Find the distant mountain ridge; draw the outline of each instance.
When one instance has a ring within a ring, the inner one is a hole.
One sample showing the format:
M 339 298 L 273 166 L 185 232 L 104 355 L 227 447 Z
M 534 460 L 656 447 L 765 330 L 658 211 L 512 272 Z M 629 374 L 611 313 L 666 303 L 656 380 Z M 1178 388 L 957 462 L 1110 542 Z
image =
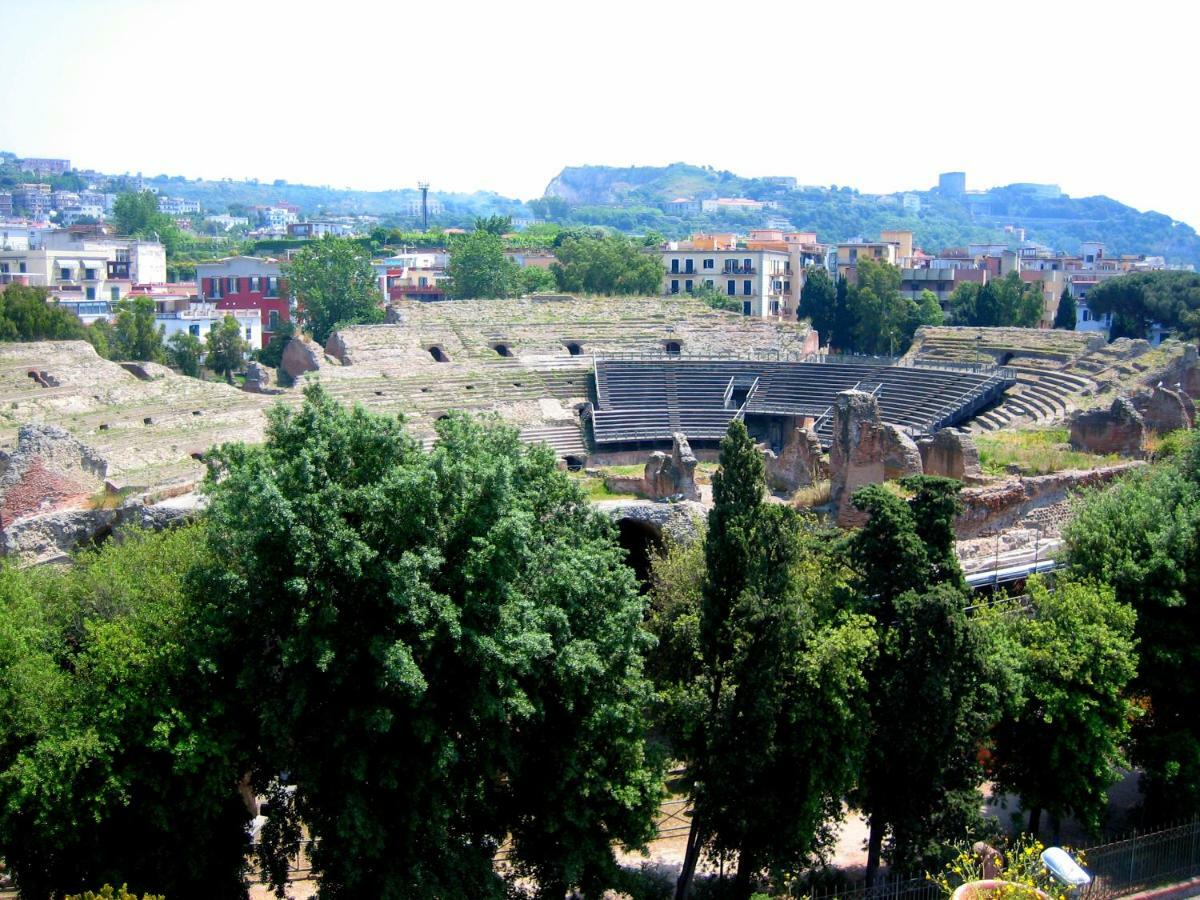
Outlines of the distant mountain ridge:
M 693 226 L 762 226 L 768 218 L 784 219 L 799 230 L 816 230 L 820 240 L 832 243 L 858 236 L 875 237 L 883 229 L 907 228 L 915 232 L 917 243 L 930 251 L 974 243 L 1020 244 L 1018 229 L 1024 227 L 1026 239 L 1074 253 L 1083 241 L 1102 241 L 1111 252 L 1164 256 L 1170 263 L 1200 265 L 1200 238 L 1191 226 L 1158 212 L 1142 212 L 1105 196 L 1074 198 L 1055 193 L 1052 186 L 1021 184 L 993 188 L 986 192 L 947 197 L 935 189 L 869 196 L 847 187 L 788 186 L 783 178 L 744 178 L 727 171 L 681 163 L 657 167 L 572 166 L 563 169 L 547 186 L 545 195 L 576 207 L 576 218 L 585 219 L 590 207 L 614 207 L 637 212 L 639 226 L 676 234 Z M 681 217 L 665 214 L 662 206 L 677 198 L 745 197 L 774 204 L 774 208 L 755 213 L 729 213 Z

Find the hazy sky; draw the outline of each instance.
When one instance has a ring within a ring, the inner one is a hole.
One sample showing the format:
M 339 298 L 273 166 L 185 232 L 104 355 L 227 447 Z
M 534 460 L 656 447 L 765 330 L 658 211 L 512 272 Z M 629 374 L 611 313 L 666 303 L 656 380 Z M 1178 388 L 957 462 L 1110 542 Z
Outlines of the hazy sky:
M 1196 177 L 1197 6 L 1188 2 L 807 3 L 735 2 L 472 2 L 195 0 L 0 0 L 0 147 L 28 156 L 66 156 L 80 167 L 206 177 L 253 177 L 361 188 L 407 187 L 426 177 L 437 191 L 488 189 L 523 198 L 536 197 L 563 165 L 697 163 L 751 175 L 793 175 L 803 183 L 850 185 L 869 193 L 930 187 L 941 170 L 964 169 L 971 189 L 1018 181 L 1057 182 L 1074 197 L 1103 193 L 1142 209 L 1155 209 L 1200 227 L 1200 181 Z

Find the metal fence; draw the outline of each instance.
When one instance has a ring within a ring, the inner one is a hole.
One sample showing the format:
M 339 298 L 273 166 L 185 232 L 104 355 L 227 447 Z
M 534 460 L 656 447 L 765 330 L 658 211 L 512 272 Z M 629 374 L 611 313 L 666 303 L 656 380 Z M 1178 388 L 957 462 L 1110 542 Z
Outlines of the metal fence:
M 1084 850 L 1085 869 L 1094 877 L 1084 894 L 1085 900 L 1106 900 L 1127 895 L 1158 886 L 1187 880 L 1200 874 L 1200 818 L 1185 824 L 1143 834 L 1137 834 L 1125 839 Z

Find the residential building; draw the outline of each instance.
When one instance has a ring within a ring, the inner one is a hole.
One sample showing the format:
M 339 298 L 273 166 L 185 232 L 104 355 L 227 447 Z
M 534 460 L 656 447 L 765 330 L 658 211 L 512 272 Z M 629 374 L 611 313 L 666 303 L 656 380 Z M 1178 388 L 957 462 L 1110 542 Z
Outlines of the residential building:
M 837 244 L 836 274 L 840 277 L 845 277 L 853 282 L 858 261 L 862 259 L 871 259 L 896 265 L 898 257 L 897 252 L 898 248 L 897 244 L 885 241 L 868 242 L 860 240 Z
M 201 204 L 197 201 L 159 195 L 158 200 L 158 207 L 160 212 L 172 216 L 198 215 L 201 211 Z
M 250 223 L 248 217 L 234 216 L 222 214 L 218 215 L 207 215 L 203 221 L 214 224 L 226 231 L 231 230 L 236 227 L 249 227 Z
M 166 279 L 165 250 L 160 242 L 112 237 L 85 228 L 49 231 L 38 235 L 36 246 L 29 241 L 24 249 L 0 250 L 0 283 L 17 283 L 48 288 L 52 295 L 62 300 L 120 300 L 135 283 L 164 283 Z
M 53 207 L 53 203 L 50 184 L 41 183 L 24 183 L 16 185 L 13 194 L 14 205 L 22 209 L 28 217 L 36 219 L 45 219 Z
M 715 198 L 700 201 L 701 213 L 714 213 L 724 211 L 732 211 L 755 212 L 770 208 L 777 208 L 777 204 L 771 201 L 758 201 L 746 198 Z
M 669 248 L 659 251 L 664 263 L 663 294 L 667 296 L 682 293 L 691 293 L 705 285 L 741 302 L 743 314 L 748 316 L 794 318 L 803 273 L 793 267 L 792 258 L 787 251 L 774 250 Z
M 701 201 L 695 199 L 679 197 L 668 201 L 662 204 L 663 211 L 668 215 L 684 217 L 686 216 L 699 215 L 701 211 Z
M 413 251 L 399 254 L 373 264 L 385 302 L 412 300 L 427 302 L 441 301 L 447 298 L 446 285 L 448 278 L 445 270 L 447 258 L 446 254 L 436 251 Z
M 174 333 L 189 333 L 203 341 L 209 331 L 217 327 L 227 317 L 233 317 L 241 327 L 242 335 L 252 350 L 263 347 L 269 340 L 265 341 L 262 329 L 262 318 L 256 309 L 229 309 L 210 302 L 191 302 L 183 298 L 156 300 L 156 322 L 164 329 L 164 338 L 168 340 Z
M 39 175 L 63 175 L 71 171 L 70 161 L 66 159 L 46 158 L 24 158 L 20 160 L 20 169 Z
M 254 310 L 259 314 L 261 322 L 260 344 L 255 348 L 265 346 L 282 323 L 291 320 L 291 306 L 280 263 L 277 259 L 246 256 L 235 256 L 196 265 L 197 300 L 202 303 L 215 303 L 219 310 Z
M 10 218 L 13 214 L 13 197 L 11 192 L 0 192 L 0 218 L 5 219 Z
M 103 206 L 76 204 L 72 206 L 59 207 L 59 223 L 66 226 L 74 225 L 82 219 L 90 219 L 98 221 L 104 217 L 104 211 Z
M 260 219 L 269 227 L 283 230 L 289 225 L 298 222 L 299 218 L 297 208 L 289 204 L 280 204 L 273 206 L 259 208 Z
M 419 219 L 423 216 L 422 203 L 420 199 L 415 199 L 407 202 L 406 207 L 406 215 L 411 218 Z M 444 207 L 441 202 L 430 196 L 427 200 L 427 210 L 430 217 L 442 215 L 444 211 Z
M 315 239 L 328 235 L 335 236 L 349 236 L 355 233 L 354 227 L 346 223 L 326 221 L 308 221 L 287 224 L 287 234 L 289 238 Z
M 965 172 L 948 172 L 939 174 L 938 190 L 943 196 L 954 197 L 960 197 L 966 193 L 966 176 Z

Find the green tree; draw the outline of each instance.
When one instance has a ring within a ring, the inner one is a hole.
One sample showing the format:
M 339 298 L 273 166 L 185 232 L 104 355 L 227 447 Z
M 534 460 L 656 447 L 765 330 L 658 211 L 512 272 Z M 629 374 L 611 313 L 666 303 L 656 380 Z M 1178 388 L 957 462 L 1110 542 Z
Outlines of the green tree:
M 610 235 L 599 237 L 566 237 L 555 250 L 556 262 L 551 265 L 560 289 L 565 292 L 610 295 L 656 295 L 661 291 L 664 272 L 660 256 L 643 248 L 623 236 Z
M 207 367 L 218 374 L 223 375 L 227 383 L 233 384 L 233 373 L 241 367 L 249 350 L 249 346 L 242 336 L 242 330 L 238 321 L 233 316 L 227 315 L 207 333 L 205 343 L 205 363 Z
M 851 349 L 855 352 L 882 355 L 893 355 L 906 351 L 916 327 L 918 308 L 915 302 L 904 297 L 899 290 L 901 281 L 900 270 L 891 264 L 863 258 L 856 267 L 856 283 L 850 287 L 847 299 L 847 315 L 853 322 L 850 332 Z
M 474 230 L 488 233 L 497 236 L 502 236 L 512 230 L 512 219 L 508 216 L 493 215 L 485 217 L 476 217 L 474 221 Z
M 356 242 L 347 238 L 325 236 L 321 240 L 308 242 L 283 268 L 284 277 L 290 290 L 298 302 L 301 321 L 319 344 L 323 345 L 338 326 L 381 322 L 384 317 L 380 288 L 368 253 Z
M 524 294 L 530 294 L 540 292 L 550 292 L 556 290 L 557 282 L 552 272 L 547 268 L 536 266 L 526 266 L 519 269 L 516 276 L 519 291 Z
M 172 218 L 159 211 L 157 195 L 149 191 L 120 193 L 114 204 L 112 220 L 119 234 L 150 239 L 157 239 L 163 244 L 168 256 L 174 256 L 182 242 L 182 236 Z
M 196 377 L 200 376 L 201 361 L 204 350 L 204 346 L 197 336 L 187 332 L 175 332 L 167 342 L 167 354 L 171 364 L 185 376 Z
M 1001 278 L 993 278 L 983 285 L 965 282 L 956 287 L 950 299 L 950 324 L 980 327 L 1036 327 L 1041 320 L 1045 308 L 1039 282 L 1024 283 L 1017 272 L 1011 272 Z
M 943 324 L 944 318 L 944 313 L 936 294 L 926 289 L 921 291 L 918 305 L 916 326 L 939 326 Z
M 150 297 L 140 296 L 123 300 L 116 305 L 117 313 L 114 329 L 115 344 L 112 348 L 113 359 L 162 362 L 166 357 L 163 345 L 164 327 L 157 325 L 155 302 Z
M 1028 586 L 1033 615 L 1029 617 L 993 612 L 987 624 L 1006 633 L 1018 648 L 1018 688 L 1013 712 L 1000 720 L 995 729 L 993 755 L 994 781 L 1000 791 L 1017 793 L 1029 815 L 1028 831 L 1037 834 L 1043 809 L 1057 819 L 1073 814 L 1094 834 L 1099 831 L 1107 804 L 1107 790 L 1127 764 L 1122 752 L 1135 711 L 1125 692 L 1136 671 L 1134 631 L 1136 617 L 1132 608 L 1118 601 L 1111 587 L 1059 580 L 1052 592 L 1037 578 Z
M 812 863 L 832 842 L 831 824 L 840 818 L 842 798 L 853 782 L 863 735 L 859 720 L 866 712 L 864 669 L 875 648 L 868 618 L 836 613 L 829 600 L 841 587 L 844 570 L 819 550 L 802 517 L 787 507 L 763 504 L 765 486 L 762 459 L 741 422 L 732 423 L 722 443 L 721 468 L 714 479 L 714 502 L 704 546 L 705 574 L 697 596 L 694 583 L 677 577 L 686 592 L 662 606 L 673 614 L 665 621 L 675 646 L 669 649 L 676 697 L 692 714 L 689 727 L 674 728 L 688 764 L 694 810 L 686 856 L 676 895 L 686 897 L 701 847 L 721 857 L 738 857 L 735 895 L 748 898 L 754 878 L 766 869 L 795 871 Z M 689 653 L 682 646 L 693 635 L 698 643 Z M 689 611 L 686 601 L 698 599 L 699 608 Z
M 830 342 L 833 335 L 834 320 L 836 313 L 836 287 L 828 272 L 823 267 L 812 267 L 805 270 L 805 278 L 798 303 L 797 318 L 808 319 L 827 346 Z
M 1149 810 L 1158 822 L 1200 812 L 1200 719 L 1194 713 L 1200 705 L 1200 688 L 1192 674 L 1200 669 L 1200 479 L 1197 475 L 1197 443 L 1193 438 L 1175 460 L 1129 476 L 1109 489 L 1088 495 L 1064 530 L 1071 578 L 1096 579 L 1110 588 L 1137 613 L 1136 635 L 1139 647 L 1138 672 L 1131 691 L 1146 711 L 1133 726 L 1132 762 L 1143 770 L 1142 785 Z
M 194 705 L 196 672 L 190 636 L 191 607 L 181 585 L 192 566 L 209 567 L 202 527 L 186 527 L 160 533 L 125 532 L 121 540 L 79 555 L 71 568 L 0 569 L 0 857 L 17 877 L 23 897 L 59 896 L 109 882 L 178 897 L 244 898 L 248 813 L 235 788 L 241 771 L 220 731 L 207 730 L 207 714 Z
M 87 330 L 75 315 L 50 297 L 45 288 L 11 284 L 0 295 L 0 341 L 80 340 L 86 338 Z
M 518 292 L 519 267 L 505 256 L 503 242 L 500 236 L 486 229 L 479 229 L 468 234 L 456 238 L 451 245 L 448 269 L 450 295 L 456 299 L 488 298 L 495 299 L 508 297 Z
M 854 318 L 850 307 L 849 294 L 850 288 L 847 278 L 843 275 L 838 275 L 835 286 L 835 310 L 832 326 L 832 332 L 829 343 L 835 349 L 842 352 L 852 352 Z
M 1077 319 L 1077 305 L 1068 285 L 1063 289 L 1053 323 L 1054 329 L 1075 330 Z
M 209 548 L 225 565 L 199 575 L 196 588 L 214 688 L 225 686 L 248 745 L 257 748 L 256 785 L 286 770 L 296 790 L 278 811 L 296 817 L 320 840 L 312 859 L 326 897 L 503 896 L 492 857 L 507 839 L 514 878 L 529 878 L 543 897 L 561 897 L 571 885 L 598 894 L 616 876 L 612 842 L 640 845 L 650 836 L 661 791 L 658 767 L 646 756 L 644 708 L 650 697 L 640 661 L 648 638 L 640 628 L 644 604 L 609 521 L 589 508 L 548 449 L 523 446 L 515 430 L 454 415 L 439 423 L 438 443 L 427 455 L 395 419 L 342 408 L 314 385 L 298 411 L 273 410 L 264 446 L 229 446 L 214 454 L 222 473 L 211 482 Z
M 257 359 L 264 365 L 277 369 L 281 364 L 283 352 L 287 344 L 296 334 L 295 324 L 289 320 L 280 323 L 276 331 L 272 333 L 271 339 L 267 346 L 257 351 Z
M 966 615 L 970 597 L 954 556 L 953 527 L 961 485 L 953 480 L 918 476 L 901 483 L 914 497 L 906 501 L 877 484 L 859 490 L 853 497 L 856 507 L 869 513 L 868 523 L 848 542 L 849 557 L 858 574 L 857 589 L 859 608 L 877 621 L 879 656 L 867 676 L 870 683 L 869 742 L 856 794 L 858 804 L 870 821 L 866 879 L 873 880 L 885 853 L 894 871 L 913 872 L 936 862 L 944 841 L 961 836 L 980 826 L 978 785 L 983 777 L 977 756 L 995 714 L 996 696 L 993 658 L 978 626 Z
M 1128 274 L 1102 282 L 1088 293 L 1087 306 L 1096 315 L 1112 314 L 1113 322 L 1110 339 L 1124 336 L 1138 338 L 1147 337 L 1151 323 L 1157 322 L 1189 339 L 1200 337 L 1200 274 L 1194 272 L 1160 271 Z

